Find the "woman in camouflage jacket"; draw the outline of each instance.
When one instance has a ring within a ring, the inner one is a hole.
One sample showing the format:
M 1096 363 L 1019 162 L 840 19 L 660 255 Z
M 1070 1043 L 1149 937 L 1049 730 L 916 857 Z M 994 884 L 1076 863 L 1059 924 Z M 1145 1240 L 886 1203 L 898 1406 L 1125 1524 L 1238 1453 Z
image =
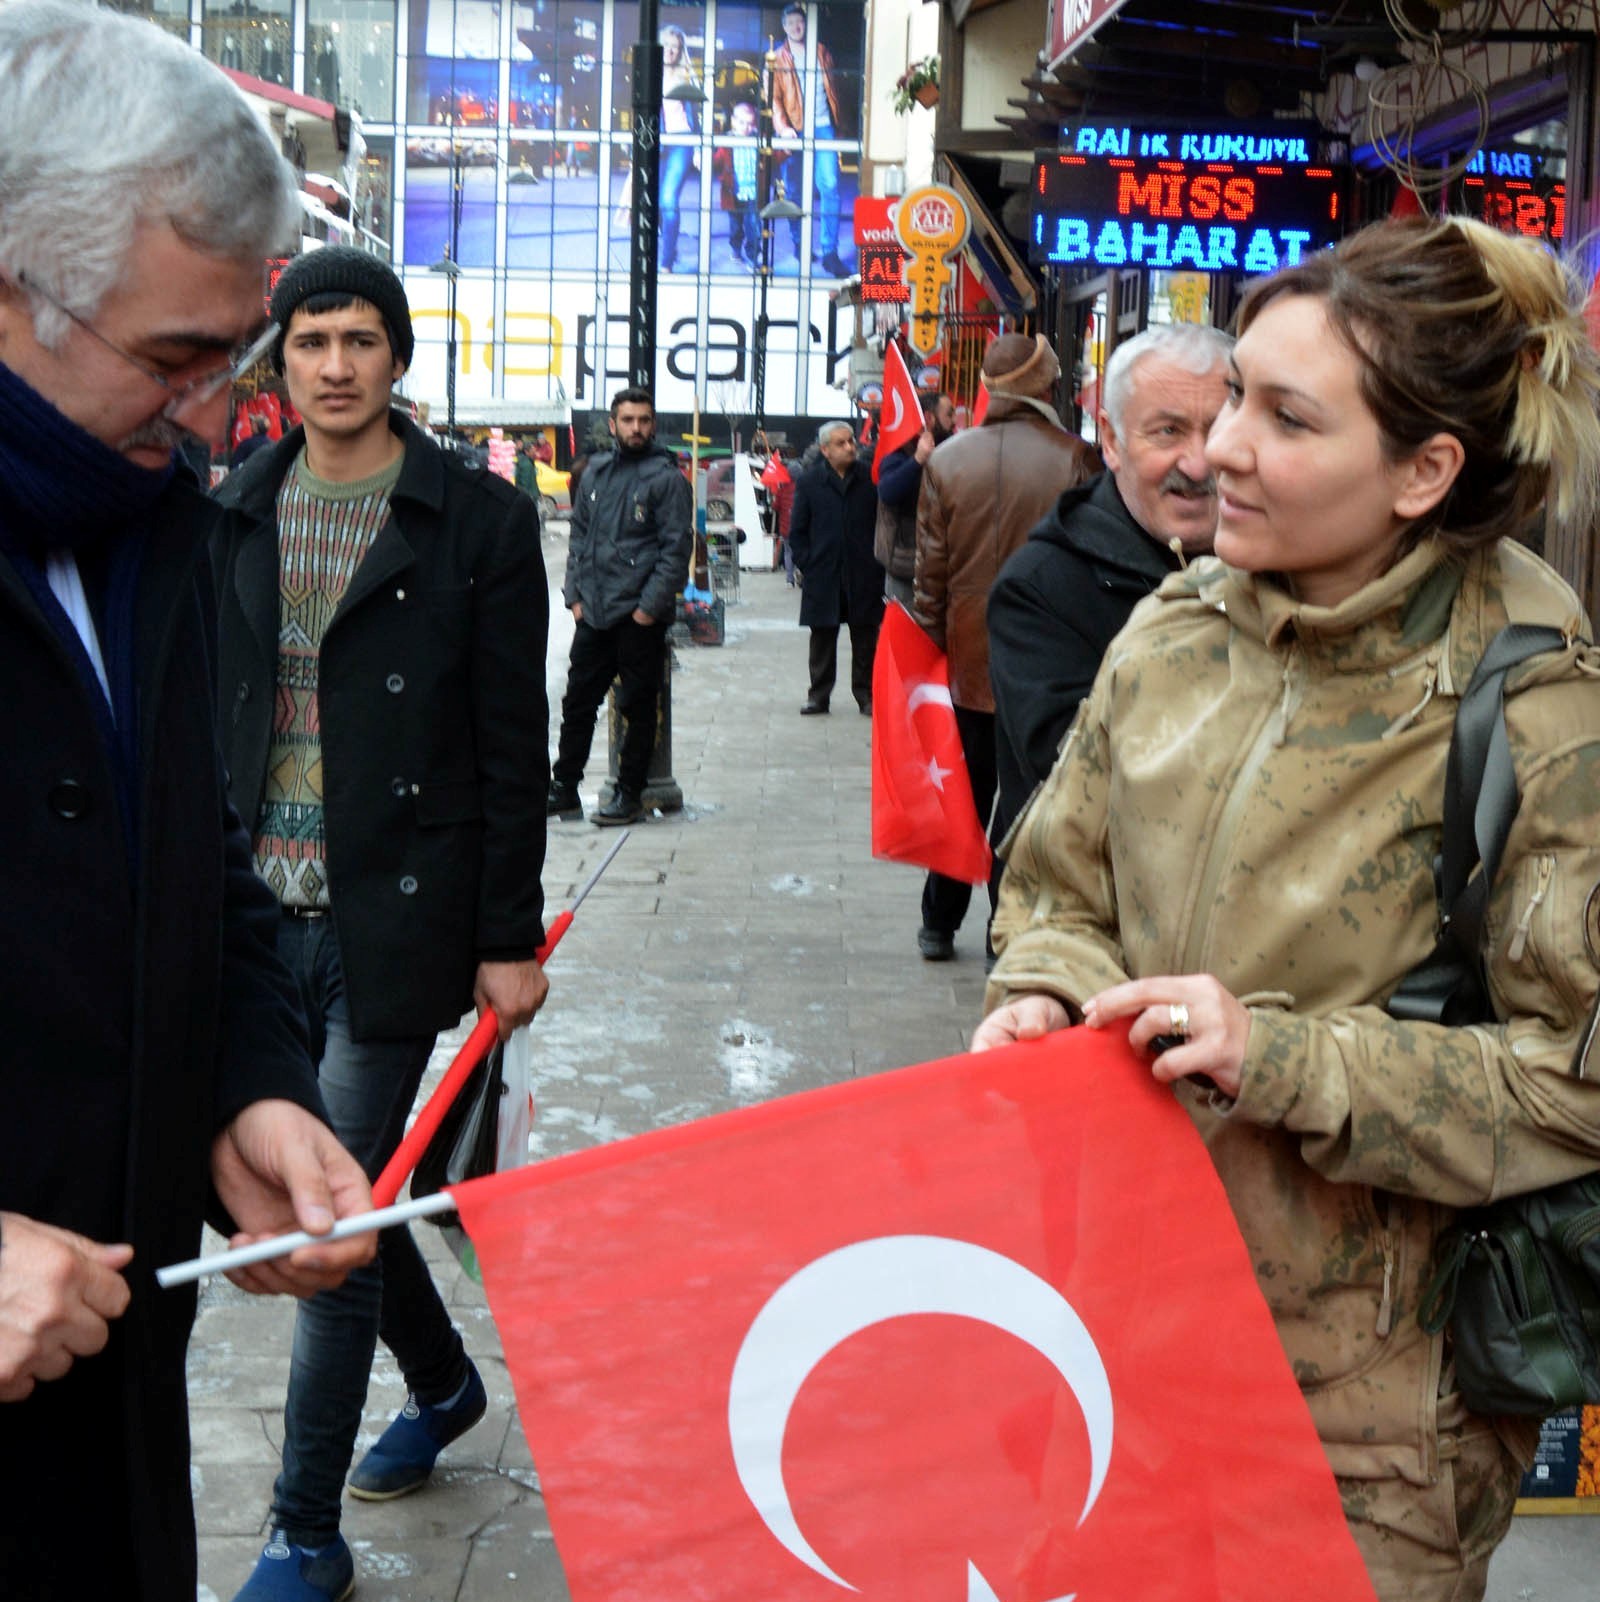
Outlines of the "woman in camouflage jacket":
M 1151 1058 L 1156 1078 L 1177 1084 L 1212 1153 L 1339 1483 L 1351 1528 L 1384 1602 L 1465 1602 L 1482 1596 L 1490 1554 L 1507 1529 L 1529 1434 L 1524 1425 L 1470 1416 L 1455 1391 L 1445 1339 L 1424 1334 L 1415 1317 L 1437 1237 L 1456 1209 L 1600 1168 L 1600 1057 L 1594 1011 L 1600 957 L 1600 662 L 1576 596 L 1513 540 L 1546 505 L 1553 520 L 1592 522 L 1600 467 L 1600 369 L 1557 263 L 1524 242 L 1456 221 L 1378 225 L 1254 288 L 1244 305 L 1229 396 L 1207 448 L 1219 485 L 1218 558 L 1170 578 L 1115 641 L 1055 770 L 1014 831 L 993 939 L 1001 951 L 975 1047 L 992 1047 L 1072 1023 L 1129 1020 L 1136 1050 L 1181 1040 Z M 1554 625 L 1568 642 L 1511 674 L 1505 714 L 1522 799 L 1495 884 L 1484 937 L 1495 1023 L 1456 1029 L 1395 1021 L 1383 1006 L 1403 976 L 1433 948 L 1437 919 L 1433 874 L 1455 705 L 1487 643 L 1507 620 Z

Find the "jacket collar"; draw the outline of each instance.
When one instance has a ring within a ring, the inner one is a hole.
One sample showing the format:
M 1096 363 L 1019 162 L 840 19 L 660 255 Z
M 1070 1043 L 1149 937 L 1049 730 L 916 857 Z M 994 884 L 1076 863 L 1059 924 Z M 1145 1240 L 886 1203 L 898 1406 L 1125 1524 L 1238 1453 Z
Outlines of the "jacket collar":
M 1335 670 L 1347 666 L 1364 670 L 1403 662 L 1444 636 L 1468 566 L 1476 571 L 1481 564 L 1462 564 L 1434 539 L 1427 539 L 1377 578 L 1334 607 L 1317 607 L 1296 599 L 1277 575 L 1247 573 L 1215 563 L 1212 576 L 1220 574 L 1220 599 L 1232 624 L 1278 650 L 1294 642 Z
M 1063 492 L 1046 520 L 1029 537 L 1056 545 L 1098 564 L 1120 570 L 1155 584 L 1179 567 L 1178 559 L 1134 520 L 1121 496 L 1112 473 L 1104 470 L 1086 483 Z
M 1044 401 L 1033 397 L 993 392 L 984 418 L 979 428 L 987 428 L 999 423 L 1017 420 L 1032 421 L 1037 417 L 1059 432 L 1067 432 L 1055 410 Z
M 222 505 L 240 510 L 261 521 L 273 514 L 278 491 L 305 442 L 305 427 L 299 424 L 268 449 L 258 451 L 226 480 L 216 496 Z M 403 441 L 406 453 L 390 501 L 408 500 L 437 511 L 444 501 L 445 463 L 443 450 L 401 412 L 390 409 L 388 420 L 391 432 Z

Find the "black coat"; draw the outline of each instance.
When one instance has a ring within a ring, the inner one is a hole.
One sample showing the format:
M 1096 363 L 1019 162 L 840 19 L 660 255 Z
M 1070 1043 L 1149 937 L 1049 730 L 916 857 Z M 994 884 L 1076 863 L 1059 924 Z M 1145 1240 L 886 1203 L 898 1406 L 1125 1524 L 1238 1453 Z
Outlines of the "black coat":
M 581 602 L 586 623 L 604 630 L 622 623 L 637 607 L 659 622 L 669 622 L 676 616 L 676 597 L 686 584 L 693 547 L 693 497 L 675 456 L 663 446 L 635 455 L 614 451 L 592 456 L 585 469 L 572 513 L 564 594 L 567 607 Z
M 1005 564 L 990 592 L 987 611 L 991 680 L 996 706 L 998 800 L 994 838 L 1002 838 L 1037 785 L 1047 777 L 1081 701 L 1088 695 L 1107 647 L 1126 622 L 1135 605 L 1179 565 L 1176 556 L 1143 531 L 1128 512 L 1110 473 L 1063 493 L 1053 509 Z
M 878 500 L 868 469 L 857 461 L 843 477 L 824 459 L 797 477 L 788 538 L 803 580 L 799 623 L 809 627 L 836 627 L 846 620 L 855 623 L 881 619 L 884 603 L 884 571 L 873 553 Z
M 105 1351 L 0 1411 L 0 1594 L 8 1598 L 119 1597 L 191 1602 L 196 1591 L 184 1355 L 195 1306 L 194 1289 L 158 1290 L 153 1269 L 197 1254 L 208 1195 L 210 1141 L 247 1104 L 270 1095 L 321 1111 L 293 986 L 274 953 L 278 908 L 252 869 L 248 840 L 225 799 L 212 707 L 210 588 L 199 575 L 215 511 L 188 482 L 173 482 L 154 507 L 136 604 L 139 883 L 132 884 L 110 767 L 87 687 L 11 563 L 0 557 L 0 850 L 4 857 L 4 960 L 0 962 L 0 1207 L 107 1241 L 133 1243 L 132 1301 Z
M 323 637 L 319 677 L 326 867 L 354 1038 L 421 1036 L 455 1024 L 469 1007 L 478 962 L 531 958 L 543 940 L 542 873 L 549 769 L 545 662 L 549 601 L 534 503 L 510 484 L 447 455 L 397 413 L 391 423 L 407 447 L 387 522 L 362 560 Z M 298 428 L 226 481 L 218 497 L 228 511 L 215 548 L 220 638 L 218 678 L 231 797 L 252 830 L 259 817 L 272 729 L 279 632 L 279 557 L 275 504 L 278 488 L 304 443 Z

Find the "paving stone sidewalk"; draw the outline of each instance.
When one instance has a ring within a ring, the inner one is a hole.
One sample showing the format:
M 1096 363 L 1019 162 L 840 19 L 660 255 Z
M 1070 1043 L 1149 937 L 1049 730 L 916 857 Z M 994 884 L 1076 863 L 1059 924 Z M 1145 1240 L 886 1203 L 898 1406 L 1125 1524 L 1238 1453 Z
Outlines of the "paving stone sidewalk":
M 869 722 L 845 699 L 830 716 L 802 718 L 808 637 L 795 623 L 798 597 L 780 574 L 744 573 L 722 648 L 684 646 L 677 652 L 673 698 L 674 773 L 685 795 L 684 811 L 641 823 L 550 962 L 551 999 L 535 1026 L 536 1155 L 551 1156 L 768 1098 L 959 1051 L 979 1014 L 983 975 L 980 896 L 950 964 L 925 964 L 915 952 L 920 875 L 869 858 Z M 568 1595 L 493 1325 L 480 1288 L 460 1270 L 430 1225 L 416 1228 L 490 1392 L 489 1416 L 445 1455 L 426 1491 L 385 1505 L 347 1501 L 343 1529 L 357 1557 L 361 1602 L 564 1602 Z M 293 1308 L 244 1296 L 220 1280 L 205 1287 L 190 1358 L 194 1480 L 200 1537 L 200 1598 L 227 1602 L 255 1565 L 280 1447 Z M 1496 1564 L 1489 1602 L 1590 1596 L 1600 1557 L 1600 1519 L 1524 1520 Z M 613 838 L 586 822 L 552 823 L 544 885 L 552 913 L 564 906 Z M 396 1366 L 380 1347 L 358 1452 L 373 1441 L 405 1397 Z M 557 599 L 551 651 L 552 717 L 558 711 L 570 624 Z M 604 726 L 583 791 L 591 807 L 604 772 Z M 442 1038 L 429 1074 L 430 1087 L 465 1033 Z M 547 562 L 559 577 L 565 551 L 560 529 L 545 538 Z

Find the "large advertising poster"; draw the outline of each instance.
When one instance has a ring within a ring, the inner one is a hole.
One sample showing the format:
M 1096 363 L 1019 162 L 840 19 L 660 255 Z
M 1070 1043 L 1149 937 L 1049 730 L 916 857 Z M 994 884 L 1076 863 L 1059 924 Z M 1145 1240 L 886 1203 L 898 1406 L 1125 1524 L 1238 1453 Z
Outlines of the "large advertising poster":
M 623 379 L 628 343 L 632 183 L 632 54 L 640 26 L 637 0 L 406 0 L 406 55 L 396 70 L 404 123 L 395 129 L 397 255 L 419 314 L 419 343 L 411 393 L 432 399 L 443 395 L 447 285 L 444 258 L 457 264 L 457 398 L 562 398 L 581 409 Z M 658 400 L 663 409 L 692 410 L 696 385 L 707 405 L 717 384 L 729 395 L 750 384 L 753 339 L 765 306 L 767 411 L 836 416 L 848 333 L 829 293 L 859 266 L 852 216 L 860 188 L 864 5 L 858 0 L 715 0 L 708 5 L 660 4 L 658 41 L 663 54 L 660 165 Z M 792 201 L 800 215 L 761 218 L 774 200 Z

